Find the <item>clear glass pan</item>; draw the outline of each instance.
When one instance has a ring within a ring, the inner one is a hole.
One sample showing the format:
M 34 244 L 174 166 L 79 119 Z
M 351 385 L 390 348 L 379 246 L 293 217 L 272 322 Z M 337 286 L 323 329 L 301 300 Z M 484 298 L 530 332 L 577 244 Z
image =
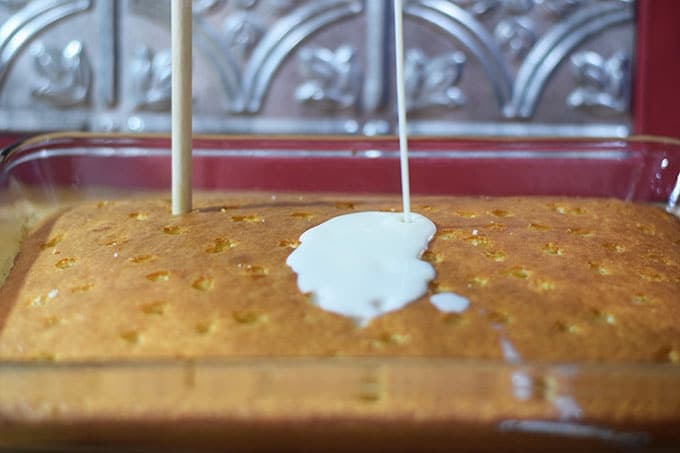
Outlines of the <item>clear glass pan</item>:
M 572 450 L 579 448 L 655 450 L 680 446 L 680 366 L 670 364 L 520 363 L 432 358 L 359 359 L 355 358 L 278 358 L 76 363 L 0 363 L 0 449 L 88 449 L 95 446 L 275 450 L 289 449 L 446 450 Z M 611 197 L 671 205 L 680 170 L 680 142 L 653 138 L 601 140 L 456 140 L 423 138 L 412 140 L 412 186 L 415 193 L 501 195 L 557 195 Z M 396 139 L 197 137 L 194 144 L 194 182 L 197 189 L 338 192 L 399 192 L 397 144 Z M 103 190 L 166 190 L 169 185 L 169 141 L 167 137 L 71 134 L 40 136 L 6 150 L 0 168 L 0 186 L 7 199 L 26 196 L 58 200 L 64 188 L 95 195 Z

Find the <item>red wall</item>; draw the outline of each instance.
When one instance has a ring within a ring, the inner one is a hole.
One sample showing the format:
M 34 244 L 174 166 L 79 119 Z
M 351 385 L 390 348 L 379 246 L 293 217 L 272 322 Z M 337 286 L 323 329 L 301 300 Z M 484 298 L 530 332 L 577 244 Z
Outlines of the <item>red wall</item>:
M 635 134 L 645 134 L 669 136 L 680 138 L 680 0 L 638 0 L 638 28 L 634 83 L 633 102 L 634 130 Z

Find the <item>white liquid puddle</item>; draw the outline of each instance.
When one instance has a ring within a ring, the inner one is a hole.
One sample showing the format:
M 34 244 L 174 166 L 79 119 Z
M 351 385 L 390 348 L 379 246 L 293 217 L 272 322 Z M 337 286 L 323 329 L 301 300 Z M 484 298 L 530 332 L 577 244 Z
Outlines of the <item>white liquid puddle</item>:
M 298 275 L 298 288 L 304 293 L 311 293 L 313 302 L 323 309 L 352 318 L 363 327 L 373 318 L 391 311 L 397 310 L 426 293 L 428 282 L 434 278 L 435 270 L 430 264 L 419 259 L 436 231 L 435 225 L 424 216 L 412 213 L 406 223 L 402 213 L 368 212 L 359 212 L 333 218 L 303 233 L 300 239 L 300 245 L 288 258 L 286 262 Z
M 434 294 L 430 298 L 430 302 L 439 310 L 446 313 L 462 313 L 469 307 L 470 303 L 468 299 L 455 293 L 446 292 Z

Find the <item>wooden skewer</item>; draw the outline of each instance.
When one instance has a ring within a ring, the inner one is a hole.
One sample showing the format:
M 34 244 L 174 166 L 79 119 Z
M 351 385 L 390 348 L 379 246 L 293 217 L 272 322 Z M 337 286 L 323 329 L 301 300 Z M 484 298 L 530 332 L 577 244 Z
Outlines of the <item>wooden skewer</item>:
M 407 122 L 406 121 L 406 100 L 404 74 L 404 55 L 403 32 L 403 9 L 402 0 L 394 0 L 395 47 L 396 72 L 398 125 L 400 149 L 400 158 L 403 212 L 405 221 L 410 221 L 410 183 L 408 157 Z
M 172 198 L 172 214 L 177 215 L 187 213 L 192 209 L 191 153 L 192 149 L 192 0 L 172 0 L 171 9 L 172 70 Z

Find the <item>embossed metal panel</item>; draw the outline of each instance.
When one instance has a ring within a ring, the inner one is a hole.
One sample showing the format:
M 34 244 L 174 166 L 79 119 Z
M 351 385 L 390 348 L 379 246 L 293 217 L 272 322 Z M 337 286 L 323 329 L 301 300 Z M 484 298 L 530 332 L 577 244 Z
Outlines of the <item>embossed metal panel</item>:
M 407 99 L 412 133 L 430 135 L 628 135 L 630 124 L 630 84 L 635 24 L 633 2 L 624 0 L 405 0 L 405 20 Z M 392 0 L 194 0 L 194 128 L 196 132 L 251 133 L 358 134 L 376 135 L 394 132 L 396 122 L 393 59 Z M 0 0 L 0 130 L 14 132 L 64 129 L 142 131 L 169 130 L 170 73 L 169 0 Z

